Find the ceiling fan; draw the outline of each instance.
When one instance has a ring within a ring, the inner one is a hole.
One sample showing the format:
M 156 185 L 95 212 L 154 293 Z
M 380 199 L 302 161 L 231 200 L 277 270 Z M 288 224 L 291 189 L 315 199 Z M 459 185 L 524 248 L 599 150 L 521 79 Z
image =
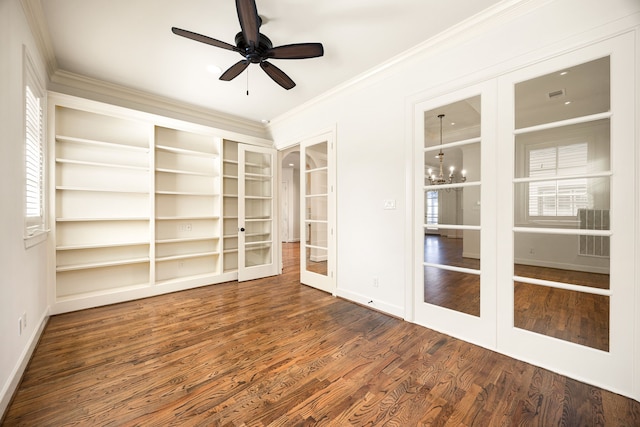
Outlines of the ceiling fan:
M 295 86 L 295 82 L 279 68 L 266 61 L 270 59 L 302 59 L 319 57 L 324 54 L 323 45 L 319 43 L 302 43 L 285 45 L 274 47 L 270 39 L 258 31 L 263 21 L 258 14 L 255 0 L 236 0 L 236 7 L 241 29 L 235 37 L 235 46 L 228 43 L 176 27 L 172 27 L 172 32 L 177 35 L 220 48 L 237 52 L 244 58 L 233 65 L 220 76 L 220 80 L 230 81 L 239 75 L 252 63 L 257 64 L 278 84 L 288 90 Z

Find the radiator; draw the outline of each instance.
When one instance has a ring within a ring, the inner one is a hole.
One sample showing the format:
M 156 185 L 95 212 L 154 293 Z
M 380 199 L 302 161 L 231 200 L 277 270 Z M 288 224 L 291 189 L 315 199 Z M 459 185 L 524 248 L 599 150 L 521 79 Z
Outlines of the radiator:
M 578 209 L 579 228 L 589 230 L 610 230 L 610 214 L 608 209 Z M 608 236 L 593 236 L 581 235 L 579 238 L 579 255 L 603 257 L 609 257 L 610 253 L 610 241 Z

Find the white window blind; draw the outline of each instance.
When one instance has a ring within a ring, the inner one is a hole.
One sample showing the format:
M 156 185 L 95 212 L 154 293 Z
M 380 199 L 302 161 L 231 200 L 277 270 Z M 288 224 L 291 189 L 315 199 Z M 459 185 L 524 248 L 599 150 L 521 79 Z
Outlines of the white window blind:
M 45 139 L 44 132 L 44 94 L 36 80 L 35 71 L 29 57 L 25 52 L 24 60 L 25 72 L 25 121 L 25 231 L 27 238 L 45 230 L 44 173 Z
M 586 178 L 575 178 L 571 179 L 542 181 L 529 183 L 529 196 L 528 202 L 529 217 L 576 217 L 580 208 L 589 208 L 588 184 Z M 533 178 L 569 176 L 586 174 L 588 166 L 588 143 L 584 142 L 575 144 L 534 149 L 529 150 L 529 176 Z

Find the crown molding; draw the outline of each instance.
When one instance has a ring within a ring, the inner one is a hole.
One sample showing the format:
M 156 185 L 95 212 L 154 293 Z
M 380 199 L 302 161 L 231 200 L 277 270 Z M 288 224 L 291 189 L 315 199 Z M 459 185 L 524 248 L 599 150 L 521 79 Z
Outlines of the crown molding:
M 57 62 L 46 22 L 40 0 L 20 0 L 21 5 L 28 24 L 36 43 L 37 47 L 45 61 L 47 74 L 50 78 L 54 74 L 58 67 Z
M 164 97 L 139 90 L 58 69 L 50 78 L 50 90 L 128 108 L 196 123 L 235 133 L 253 136 L 262 139 L 271 140 L 270 136 L 264 124 L 248 120 L 232 115 L 209 109 L 198 107 L 191 104 Z
M 453 47 L 482 34 L 488 29 L 528 13 L 554 1 L 555 0 L 504 0 L 453 26 L 394 57 L 359 75 L 298 106 L 271 120 L 270 127 L 278 124 L 320 103 L 337 95 L 343 95 L 348 90 L 355 90 L 369 83 L 375 78 L 383 78 L 389 73 L 394 72 L 396 67 L 416 58 L 428 56 Z

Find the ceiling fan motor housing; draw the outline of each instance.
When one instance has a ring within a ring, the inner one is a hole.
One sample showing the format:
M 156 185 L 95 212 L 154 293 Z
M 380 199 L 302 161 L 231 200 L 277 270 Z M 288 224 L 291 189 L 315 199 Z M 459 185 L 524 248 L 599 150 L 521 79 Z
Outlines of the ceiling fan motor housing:
M 252 50 L 251 46 L 246 43 L 242 32 L 238 32 L 235 37 L 235 43 L 243 56 L 252 63 L 259 63 L 266 59 L 267 52 L 273 48 L 273 44 L 269 38 L 263 34 L 259 33 L 258 45 Z

